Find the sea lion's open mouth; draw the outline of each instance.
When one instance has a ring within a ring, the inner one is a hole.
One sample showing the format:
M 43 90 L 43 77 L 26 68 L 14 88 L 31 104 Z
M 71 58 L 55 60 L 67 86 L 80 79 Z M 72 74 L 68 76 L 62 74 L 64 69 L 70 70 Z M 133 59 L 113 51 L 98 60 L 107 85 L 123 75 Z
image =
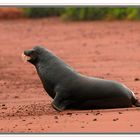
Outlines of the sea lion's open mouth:
M 23 53 L 22 54 L 22 60 L 25 62 L 29 61 L 30 59 L 31 61 L 31 57 L 26 55 Z

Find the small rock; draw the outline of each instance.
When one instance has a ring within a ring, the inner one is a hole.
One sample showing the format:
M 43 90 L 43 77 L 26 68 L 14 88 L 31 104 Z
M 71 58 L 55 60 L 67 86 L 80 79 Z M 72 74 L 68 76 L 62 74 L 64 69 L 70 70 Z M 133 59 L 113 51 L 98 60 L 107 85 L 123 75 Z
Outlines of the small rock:
M 118 112 L 120 114 L 124 114 L 122 112 Z
M 67 115 L 72 115 L 72 113 L 67 113 Z
M 14 98 L 19 98 L 19 96 L 15 96 Z
M 8 107 L 3 107 L 1 108 L 6 110 L 7 108 Z
M 54 119 L 58 119 L 58 116 L 54 116 Z
M 95 112 L 95 115 L 99 115 L 100 113 L 101 112 L 97 112 L 96 114 Z
M 6 85 L 6 82 L 2 83 L 5 85 Z
M 96 117 L 94 120 L 93 118 L 93 121 L 97 121 Z
M 115 121 L 120 120 L 117 118 L 115 119 L 112 120 Z
M 138 78 L 133 79 L 136 81 L 139 81 L 140 79 Z

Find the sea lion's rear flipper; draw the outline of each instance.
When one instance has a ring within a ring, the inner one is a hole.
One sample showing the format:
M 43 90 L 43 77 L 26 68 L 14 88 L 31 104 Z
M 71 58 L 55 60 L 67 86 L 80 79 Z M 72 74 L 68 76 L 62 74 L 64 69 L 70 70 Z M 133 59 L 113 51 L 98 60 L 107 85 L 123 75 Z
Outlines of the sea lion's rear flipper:
M 137 98 L 137 100 L 134 105 L 137 107 L 140 107 L 140 102 Z
M 133 105 L 137 107 L 140 107 L 140 100 L 136 98 L 135 94 L 133 94 L 135 93 L 131 91 L 132 96 L 131 100 Z

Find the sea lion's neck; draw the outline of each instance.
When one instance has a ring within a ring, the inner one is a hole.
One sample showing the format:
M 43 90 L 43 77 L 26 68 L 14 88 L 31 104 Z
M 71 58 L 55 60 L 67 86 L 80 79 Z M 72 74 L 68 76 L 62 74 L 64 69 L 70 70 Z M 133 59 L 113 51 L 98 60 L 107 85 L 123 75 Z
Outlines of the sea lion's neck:
M 52 54 L 48 54 L 48 55 L 43 56 L 40 60 L 35 66 L 37 70 L 39 76 L 42 82 L 45 89 L 49 95 L 53 98 L 54 98 L 55 94 L 54 90 L 56 86 L 62 82 L 64 82 L 64 81 L 67 77 L 71 75 L 75 75 L 76 72 L 68 65 L 59 58 L 56 56 Z
M 63 77 L 63 79 L 66 78 L 67 75 L 71 75 L 72 73 L 72 75 L 76 73 L 76 71 L 70 67 L 70 66 L 66 64 L 62 61 L 58 59 L 52 59 L 49 61 L 44 61 L 44 62 L 42 61 L 36 64 L 35 66 L 40 77 L 42 81 L 46 82 L 47 81 L 48 81 L 53 85 L 57 84 L 59 80 L 59 83 Z
M 44 88 L 49 95 L 50 97 L 54 98 L 55 96 L 54 88 L 55 84 L 54 83 L 51 79 L 48 72 L 47 71 L 47 66 L 40 63 L 36 65 L 35 65 L 37 72 L 40 78 Z

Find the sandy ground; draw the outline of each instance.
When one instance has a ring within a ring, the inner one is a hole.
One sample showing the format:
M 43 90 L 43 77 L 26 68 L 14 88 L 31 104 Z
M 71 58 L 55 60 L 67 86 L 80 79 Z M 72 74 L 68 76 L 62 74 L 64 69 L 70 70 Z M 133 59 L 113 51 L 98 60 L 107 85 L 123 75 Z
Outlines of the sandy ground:
M 0 132 L 41 132 L 45 133 L 56 132 L 88 132 L 92 133 L 103 132 L 140 132 L 140 108 L 132 107 L 133 108 L 97 110 L 86 110 L 82 111 L 78 110 L 68 110 L 60 113 L 54 110 L 51 106 L 52 99 L 47 94 L 44 90 L 34 67 L 28 63 L 24 63 L 21 59 L 21 54 L 25 49 L 29 49 L 36 45 L 43 45 L 52 51 L 70 65 L 83 74 L 103 78 L 116 80 L 122 82 L 135 92 L 137 97 L 140 97 L 140 26 L 140 22 L 124 21 L 111 21 L 113 22 L 106 21 L 84 22 L 62 22 L 55 18 L 51 19 L 31 20 L 1 20 L 0 23 L 0 98 Z

